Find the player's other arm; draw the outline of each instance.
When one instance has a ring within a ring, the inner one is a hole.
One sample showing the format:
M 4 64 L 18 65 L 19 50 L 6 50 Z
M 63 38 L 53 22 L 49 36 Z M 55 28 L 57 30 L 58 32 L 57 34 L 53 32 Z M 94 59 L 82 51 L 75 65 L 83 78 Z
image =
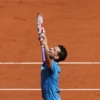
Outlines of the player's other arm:
M 46 62 L 47 65 L 50 69 L 52 65 L 52 61 L 49 56 L 49 48 L 46 35 L 47 34 L 43 33 L 43 39 L 41 41 L 40 39 L 41 45 L 44 45 L 45 49 Z

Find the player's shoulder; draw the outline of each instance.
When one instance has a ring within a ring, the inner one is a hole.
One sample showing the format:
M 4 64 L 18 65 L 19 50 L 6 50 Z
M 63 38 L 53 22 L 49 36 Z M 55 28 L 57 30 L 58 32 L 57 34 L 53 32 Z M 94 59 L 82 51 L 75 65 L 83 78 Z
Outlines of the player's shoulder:
M 53 61 L 52 62 L 52 67 L 53 67 L 57 70 L 59 71 L 57 72 L 61 72 L 61 70 L 60 66 L 57 62 Z
M 52 65 L 59 66 L 60 68 L 60 66 L 57 62 L 53 61 L 52 60 Z

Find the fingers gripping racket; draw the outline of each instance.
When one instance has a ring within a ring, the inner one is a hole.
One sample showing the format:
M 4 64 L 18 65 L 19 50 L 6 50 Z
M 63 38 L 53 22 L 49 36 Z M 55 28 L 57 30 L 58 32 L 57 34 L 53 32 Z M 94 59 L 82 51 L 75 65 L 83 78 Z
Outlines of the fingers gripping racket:
M 41 40 L 44 32 L 45 34 L 45 30 L 43 24 L 43 18 L 41 13 L 38 13 L 37 16 L 37 23 L 38 33 L 40 37 Z M 45 56 L 45 52 L 43 44 L 42 47 L 42 60 L 43 62 L 46 61 Z

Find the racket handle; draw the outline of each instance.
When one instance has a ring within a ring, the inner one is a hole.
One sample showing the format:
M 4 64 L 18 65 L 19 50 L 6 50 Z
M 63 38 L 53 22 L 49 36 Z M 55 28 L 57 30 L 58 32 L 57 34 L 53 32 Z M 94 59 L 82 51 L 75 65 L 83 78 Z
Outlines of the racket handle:
M 44 46 L 42 44 L 42 61 L 45 62 L 46 61 L 45 52 Z

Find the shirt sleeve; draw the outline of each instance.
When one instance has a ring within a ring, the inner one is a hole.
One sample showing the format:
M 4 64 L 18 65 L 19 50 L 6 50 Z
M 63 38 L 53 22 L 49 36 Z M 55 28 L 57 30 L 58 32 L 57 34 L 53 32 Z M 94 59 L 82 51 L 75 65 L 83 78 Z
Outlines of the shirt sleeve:
M 45 69 L 45 67 L 46 63 L 44 61 L 41 67 L 41 70 Z

